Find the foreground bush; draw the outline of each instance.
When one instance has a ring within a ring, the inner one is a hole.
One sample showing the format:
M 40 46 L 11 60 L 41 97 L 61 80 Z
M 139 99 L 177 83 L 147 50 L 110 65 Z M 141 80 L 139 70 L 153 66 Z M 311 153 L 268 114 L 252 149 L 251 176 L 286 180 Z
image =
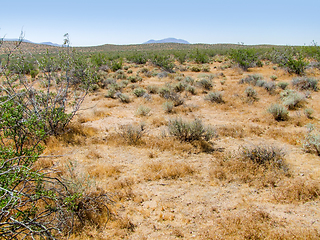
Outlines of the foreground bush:
M 173 119 L 169 120 L 168 124 L 169 134 L 175 137 L 181 141 L 187 142 L 191 142 L 199 140 L 209 141 L 211 139 L 216 135 L 215 131 L 212 127 L 204 126 L 201 121 L 202 120 L 196 119 L 195 120 L 190 122 L 180 119 Z
M 35 165 L 44 149 L 44 140 L 50 135 L 57 135 L 65 132 L 69 123 L 77 112 L 92 84 L 96 80 L 95 71 L 88 65 L 75 52 L 71 52 L 66 45 L 65 51 L 61 52 L 56 59 L 48 55 L 37 61 L 38 67 L 41 72 L 40 80 L 47 82 L 46 88 L 41 90 L 35 88 L 27 80 L 24 69 L 17 66 L 18 74 L 6 71 L 12 55 L 7 55 L 6 63 L 3 67 L 0 101 L 0 236 L 4 239 L 52 239 L 61 234 L 67 234 L 75 231 L 77 227 L 81 228 L 91 218 L 87 217 L 93 213 L 98 214 L 108 210 L 106 204 L 110 203 L 108 196 L 104 193 L 94 193 L 78 191 L 74 187 L 73 183 L 56 175 L 52 170 L 45 169 Z M 18 61 L 16 65 L 23 64 Z M 68 45 L 68 39 L 64 42 Z

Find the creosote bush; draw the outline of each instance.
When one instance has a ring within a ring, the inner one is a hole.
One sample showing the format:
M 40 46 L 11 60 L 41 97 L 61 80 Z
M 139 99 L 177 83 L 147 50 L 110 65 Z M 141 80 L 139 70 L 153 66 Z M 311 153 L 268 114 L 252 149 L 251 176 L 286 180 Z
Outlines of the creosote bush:
M 208 126 L 204 126 L 200 119 L 196 119 L 193 121 L 187 121 L 183 120 L 180 118 L 175 118 L 177 119 L 173 119 L 169 120 L 168 125 L 169 134 L 175 137 L 181 141 L 188 142 L 198 141 L 201 140 L 208 141 L 212 139 L 216 134 L 216 132 L 212 127 Z

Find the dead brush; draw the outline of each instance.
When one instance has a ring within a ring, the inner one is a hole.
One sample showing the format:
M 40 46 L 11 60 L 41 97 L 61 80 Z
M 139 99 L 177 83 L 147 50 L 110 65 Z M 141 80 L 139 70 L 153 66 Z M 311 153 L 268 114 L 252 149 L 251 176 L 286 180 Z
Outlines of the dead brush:
M 291 175 L 283 159 L 284 154 L 283 150 L 276 148 L 276 147 L 264 144 L 260 146 L 253 145 L 240 147 L 239 151 L 238 151 L 233 154 L 230 153 L 212 163 L 209 173 L 212 179 L 216 179 L 221 181 L 246 183 L 260 187 L 277 186 L 280 181 L 285 177 Z
M 276 190 L 274 194 L 275 201 L 276 200 L 282 202 L 286 202 L 290 203 L 295 202 L 303 202 L 312 201 L 320 197 L 320 185 L 318 181 L 313 180 L 309 178 L 298 177 L 296 178 L 291 178 L 286 181 L 282 181 L 278 188 Z
M 255 207 L 250 207 L 246 209 L 236 210 L 222 214 L 218 217 L 215 217 L 212 224 L 202 234 L 202 239 L 225 239 L 229 240 L 238 239 L 242 239 L 246 240 L 253 239 L 268 239 L 272 240 L 289 239 L 297 239 L 301 240 L 306 239 L 319 239 L 320 233 L 316 228 L 308 227 L 301 228 L 272 216 L 268 213 Z
M 170 179 L 175 179 L 183 177 L 188 175 L 192 175 L 195 171 L 193 167 L 185 163 L 175 162 L 152 162 L 154 163 L 149 163 L 142 167 L 142 170 L 144 177 L 145 180 L 149 180 Z

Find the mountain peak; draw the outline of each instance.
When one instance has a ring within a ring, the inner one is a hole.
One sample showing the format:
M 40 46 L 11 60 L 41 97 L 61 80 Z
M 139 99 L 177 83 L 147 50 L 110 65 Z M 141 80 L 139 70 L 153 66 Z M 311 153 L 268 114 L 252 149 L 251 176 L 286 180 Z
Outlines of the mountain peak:
M 154 40 L 152 39 L 148 41 L 143 43 L 144 44 L 160 43 L 174 43 L 187 44 L 191 44 L 187 41 L 182 39 L 170 38 L 167 38 L 159 40 Z

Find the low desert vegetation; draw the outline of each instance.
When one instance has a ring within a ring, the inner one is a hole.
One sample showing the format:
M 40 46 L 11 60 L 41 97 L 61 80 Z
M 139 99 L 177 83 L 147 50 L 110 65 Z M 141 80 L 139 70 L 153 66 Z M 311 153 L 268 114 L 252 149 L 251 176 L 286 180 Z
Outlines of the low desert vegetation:
M 44 50 L 42 46 L 31 48 L 29 43 L 8 43 L 0 41 L 0 145 L 0 236 L 4 239 L 171 239 L 179 238 L 193 239 L 320 239 L 319 184 L 320 127 L 318 122 L 320 109 L 318 88 L 320 51 L 318 46 L 288 46 L 202 45 L 150 44 L 130 46 L 105 46 L 82 48 L 71 48 L 66 34 L 64 47 Z

